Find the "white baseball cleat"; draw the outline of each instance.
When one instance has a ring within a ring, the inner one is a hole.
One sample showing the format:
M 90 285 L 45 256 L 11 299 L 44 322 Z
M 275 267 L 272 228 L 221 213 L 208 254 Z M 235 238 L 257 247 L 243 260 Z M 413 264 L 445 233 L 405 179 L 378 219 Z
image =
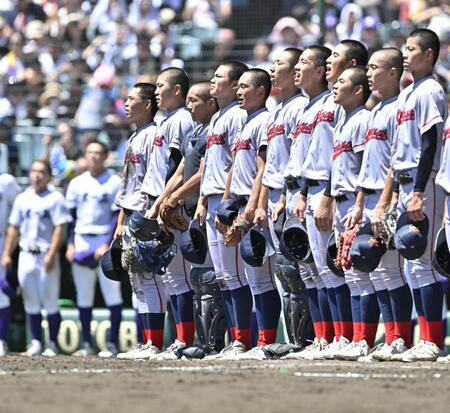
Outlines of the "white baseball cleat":
M 328 348 L 329 344 L 324 338 L 321 338 L 318 346 L 315 350 L 308 353 L 307 353 L 305 358 L 303 359 L 310 360 L 324 360 L 324 356 L 323 354 L 326 350 Z
M 180 340 L 176 339 L 175 342 L 170 345 L 166 350 L 161 352 L 153 357 L 151 358 L 158 360 L 175 360 L 179 359 L 177 352 L 178 350 L 186 348 L 186 344 Z
M 449 355 L 440 357 L 436 360 L 437 363 L 446 364 L 450 364 L 450 353 Z
M 162 351 L 157 347 L 153 345 L 151 340 L 148 340 L 146 344 L 140 347 L 138 350 L 131 358 L 135 360 L 147 359 L 151 359 Z
M 41 355 L 47 357 L 55 357 L 57 354 L 57 347 L 55 343 L 50 341 L 51 342 L 48 342 L 44 350 Z
M 21 354 L 30 357 L 36 356 L 41 354 L 42 352 L 42 346 L 40 341 L 35 339 L 32 339 L 30 344 L 25 352 Z
M 407 355 L 406 351 L 401 361 L 406 362 L 429 361 L 436 361 L 440 357 L 444 356 L 445 354 L 436 344 L 431 342 L 425 341 L 423 345 L 419 347 L 413 347 Z
M 122 352 L 117 354 L 117 358 L 120 359 L 133 359 L 134 355 L 137 354 L 144 345 L 145 344 L 138 343 L 128 351 L 126 352 Z
M 107 342 L 106 344 L 106 348 L 98 353 L 98 356 L 102 358 L 110 358 L 114 357 L 118 355 L 119 351 L 116 344 L 111 342 Z
M 0 340 L 0 357 L 4 357 L 9 351 L 8 346 L 5 340 Z
M 82 348 L 72 353 L 72 356 L 77 357 L 86 357 L 93 356 L 95 353 L 90 343 L 86 342 L 85 341 Z
M 415 352 L 420 348 L 425 345 L 425 340 L 420 340 L 417 344 L 409 349 L 408 349 L 401 353 L 391 355 L 390 361 L 403 361 L 403 358 L 406 357 L 408 358 L 412 351 L 416 351 Z
M 292 352 L 280 358 L 283 359 L 290 359 L 294 360 L 307 359 L 308 355 L 313 352 L 317 350 L 320 346 L 319 340 L 315 337 L 313 342 L 302 350 L 297 352 Z
M 408 349 L 405 344 L 404 340 L 401 338 L 394 340 L 390 345 L 384 344 L 386 346 L 377 351 L 372 354 L 374 358 L 378 361 L 391 361 L 394 355 L 399 355 L 405 353 Z
M 265 347 L 255 347 L 250 350 L 246 352 L 238 354 L 236 357 L 237 360 L 266 360 L 271 359 L 271 357 L 269 353 L 263 348 Z
M 335 358 L 335 353 L 342 350 L 343 349 L 350 344 L 350 340 L 343 336 L 341 336 L 337 341 L 335 337 L 332 342 L 322 353 L 323 359 L 330 360 Z
M 235 360 L 238 355 L 243 353 L 247 351 L 246 347 L 244 344 L 237 340 L 236 339 L 233 343 L 226 347 L 219 353 L 215 355 L 208 355 L 202 360 Z
M 369 352 L 370 352 L 370 348 L 364 339 L 356 343 L 351 344 L 347 346 L 342 350 L 335 354 L 335 358 L 340 360 L 357 361 L 361 357 L 368 356 Z

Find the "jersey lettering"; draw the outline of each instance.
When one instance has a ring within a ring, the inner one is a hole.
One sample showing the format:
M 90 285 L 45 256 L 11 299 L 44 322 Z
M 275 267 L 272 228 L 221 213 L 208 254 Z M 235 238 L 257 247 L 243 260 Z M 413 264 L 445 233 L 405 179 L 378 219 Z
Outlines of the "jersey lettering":
M 450 128 L 444 130 L 442 143 L 443 145 L 447 142 L 446 141 L 450 139 Z
M 408 121 L 415 120 L 415 110 L 413 109 L 408 111 L 403 111 L 399 110 L 398 109 L 396 117 L 397 125 L 400 125 Z
M 365 139 L 365 143 L 369 142 L 371 140 L 376 139 L 374 140 L 384 141 L 388 139 L 387 133 L 386 130 L 381 130 L 374 128 L 369 128 L 366 133 Z
M 273 124 L 271 124 L 268 128 L 267 133 L 267 137 L 268 141 L 270 141 L 276 137 L 285 133 L 285 128 L 284 124 L 277 125 Z
M 236 153 L 240 150 L 250 150 L 251 148 L 251 140 L 249 139 L 245 139 L 247 140 L 238 140 L 236 143 L 234 152 Z
M 213 146 L 216 145 L 224 145 L 225 143 L 225 135 L 213 134 L 207 136 L 207 147 L 208 149 Z
M 345 152 L 349 152 L 353 150 L 352 142 L 350 140 L 349 142 L 345 142 L 337 144 L 333 149 L 333 153 L 332 157 L 333 161 L 338 158 L 341 154 Z

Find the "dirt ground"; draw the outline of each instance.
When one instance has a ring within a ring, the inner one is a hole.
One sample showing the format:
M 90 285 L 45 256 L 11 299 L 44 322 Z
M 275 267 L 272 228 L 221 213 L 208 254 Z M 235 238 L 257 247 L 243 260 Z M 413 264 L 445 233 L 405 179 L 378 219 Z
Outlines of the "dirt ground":
M 144 361 L 106 360 L 98 358 L 79 359 L 67 356 L 61 356 L 51 359 L 40 357 L 31 359 L 15 355 L 8 355 L 0 360 L 0 413 L 7 413 L 70 413 L 74 412 L 91 413 L 115 412 L 128 413 L 174 412 L 179 413 L 215 413 L 231 411 L 240 413 L 323 412 L 384 412 L 448 412 L 450 407 L 450 366 L 431 363 L 408 364 L 396 363 L 383 363 L 365 364 L 332 361 L 310 362 L 279 360 L 261 362 L 213 361 Z

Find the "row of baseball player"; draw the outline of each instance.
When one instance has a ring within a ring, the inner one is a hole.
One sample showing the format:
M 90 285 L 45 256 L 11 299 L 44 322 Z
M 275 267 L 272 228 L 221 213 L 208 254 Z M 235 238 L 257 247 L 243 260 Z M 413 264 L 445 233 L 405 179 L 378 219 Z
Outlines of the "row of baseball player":
M 182 199 L 184 214 L 206 226 L 209 253 L 204 263 L 191 264 L 177 253 L 164 274 L 129 273 L 143 334 L 142 345 L 118 356 L 124 358 L 169 358 L 191 357 L 264 359 L 284 354 L 288 358 L 323 358 L 397 360 L 435 360 L 442 355 L 442 288 L 431 262 L 431 242 L 442 220 L 444 193 L 435 186 L 439 155 L 437 147 L 442 138 L 447 111 L 446 95 L 431 74 L 439 52 L 439 38 L 430 30 L 417 30 L 408 37 L 404 53 L 392 48 L 378 50 L 370 57 L 361 42 L 343 41 L 332 51 L 322 46 L 312 46 L 303 51 L 289 47 L 278 56 L 269 72 L 248 68 L 239 61 L 226 61 L 217 68 L 211 81 L 189 86 L 188 76 L 180 69 L 170 68 L 160 73 L 156 85 L 136 84 L 130 91 L 124 108 L 137 129 L 128 141 L 123 178 L 114 203 L 121 210 L 113 237 L 121 239 L 124 250 L 132 241 L 129 226 L 133 211 L 145 212 L 146 218 L 156 219 L 163 201 L 176 207 Z M 53 327 L 59 324 L 59 314 L 49 295 L 48 282 L 62 235 L 60 227 L 71 220 L 56 192 L 49 191 L 46 163 L 34 162 L 30 175 L 33 187 L 24 193 L 37 200 L 17 200 L 12 210 L 2 261 L 5 268 L 10 264 L 10 255 L 20 235 L 19 279 L 35 346 L 41 345 L 36 319 L 40 319 L 40 305 L 46 309 L 50 330 L 50 345 L 45 349 L 55 352 Z M 375 234 L 391 201 L 414 222 L 429 217 L 427 249 L 422 257 L 402 263 L 395 249 L 385 253 L 377 269 L 369 274 L 350 268 L 339 278 L 326 265 L 327 246 L 334 222 L 336 235 L 370 220 Z M 86 205 L 87 191 L 105 202 L 109 197 L 105 180 L 89 172 L 79 177 L 79 190 L 69 188 L 67 197 L 76 222 L 67 256 L 86 267 L 86 253 L 98 239 L 94 266 L 107 247 L 114 218 L 95 206 L 94 218 L 78 209 Z M 215 214 L 221 202 L 234 198 L 244 219 L 261 227 L 268 226 L 277 253 L 255 267 L 243 261 L 238 248 L 225 246 L 223 234 L 229 229 Z M 312 264 L 295 263 L 280 255 L 276 225 L 282 212 L 305 219 L 313 260 Z M 167 298 L 172 306 L 177 326 L 177 339 L 167 350 L 161 351 Z M 275 346 L 277 326 L 282 308 L 291 346 Z M 414 298 L 420 326 L 420 342 L 411 349 L 411 311 Z M 385 325 L 386 341 L 377 351 L 371 351 L 381 310 Z M 281 103 L 268 113 L 265 104 L 272 85 L 280 90 Z M 256 348 L 251 346 L 250 319 L 253 306 L 256 311 L 259 335 Z M 446 190 L 448 175 L 444 145 L 438 183 Z M 412 75 L 414 83 L 400 93 L 399 82 L 404 66 Z M 91 300 L 78 298 L 87 287 L 80 284 L 76 295 L 80 311 L 92 307 Z M 364 106 L 371 92 L 382 100 L 370 113 Z M 53 225 L 41 225 L 36 231 L 28 222 L 35 214 L 38 224 L 50 217 Z M 167 114 L 158 126 L 153 119 L 159 107 Z M 120 295 L 109 303 L 112 312 L 121 305 Z M 102 155 L 106 148 L 94 142 L 92 152 Z M 231 345 L 224 347 L 224 332 L 229 334 Z M 306 347 L 312 326 L 314 342 Z M 192 348 L 196 329 L 199 345 Z M 173 231 L 177 244 L 181 233 Z M 33 284 L 26 295 L 29 278 Z

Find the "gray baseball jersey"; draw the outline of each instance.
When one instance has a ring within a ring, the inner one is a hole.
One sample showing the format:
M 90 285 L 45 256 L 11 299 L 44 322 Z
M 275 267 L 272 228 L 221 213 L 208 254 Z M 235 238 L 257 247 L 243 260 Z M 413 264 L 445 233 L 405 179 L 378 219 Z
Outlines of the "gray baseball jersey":
M 0 239 L 4 239 L 6 232 L 8 224 L 8 217 L 12 208 L 14 201 L 17 196 L 22 190 L 13 176 L 5 173 L 2 174 L 0 174 Z
M 268 188 L 281 190 L 284 186 L 284 171 L 288 162 L 289 158 L 292 141 L 290 135 L 295 127 L 296 116 L 299 111 L 303 111 L 309 100 L 301 93 L 300 93 L 277 105 L 271 112 L 266 131 L 268 144 L 265 169 L 264 172 L 262 182 Z
M 343 195 L 347 192 L 355 192 L 357 187 L 357 183 L 361 165 L 361 161 L 357 153 L 364 150 L 365 138 L 367 127 L 367 123 L 370 112 L 366 110 L 364 106 L 360 106 L 345 117 L 342 117 L 336 126 L 335 131 L 335 139 L 332 156 L 331 195 L 336 196 Z
M 384 187 L 388 171 L 390 167 L 391 153 L 392 144 L 395 132 L 397 100 L 397 95 L 377 104 L 370 113 L 368 123 L 365 139 L 364 153 L 358 180 L 358 186 L 369 189 L 378 190 L 382 190 Z
M 151 147 L 149 164 L 141 190 L 146 193 L 154 197 L 158 197 L 164 189 L 169 166 L 170 149 L 173 148 L 179 150 L 184 138 L 194 129 L 196 125 L 191 116 L 190 112 L 184 107 L 180 107 L 168 113 L 158 126 Z
M 318 110 L 322 107 L 324 97 L 330 95 L 328 90 L 310 100 L 303 110 L 298 112 L 296 119 L 296 124 L 291 134 L 292 143 L 289 160 L 284 173 L 284 177 L 300 177 L 302 167 L 307 153 L 313 137 L 314 130 L 320 123 L 325 122 L 330 123 L 334 118 L 334 114 L 326 114 Z
M 72 218 L 67 208 L 64 196 L 59 192 L 53 189 L 49 188 L 41 193 L 37 194 L 31 186 L 16 197 L 9 219 L 9 224 L 19 227 L 20 231 L 20 247 L 25 250 L 36 248 L 47 251 L 50 245 L 53 232 L 55 226 L 71 222 Z
M 150 153 L 151 147 L 156 130 L 156 123 L 152 122 L 135 131 L 128 140 L 124 163 L 123 176 L 121 186 L 117 194 L 115 202 L 118 207 L 131 210 L 142 211 L 147 207 L 147 197 L 141 191 L 142 184 L 147 170 L 150 157 Z
M 334 129 L 341 118 L 345 116 L 345 113 L 341 106 L 334 103 L 332 92 L 327 91 L 322 96 L 310 110 L 317 110 L 314 126 L 311 132 L 312 136 L 310 145 L 302 166 L 301 167 L 300 176 L 307 179 L 322 180 L 328 180 L 330 175 L 334 142 Z
M 421 153 L 422 141 L 422 135 L 429 130 L 432 126 L 436 125 L 438 136 L 442 135 L 444 123 L 447 116 L 447 101 L 445 93 L 443 89 L 438 82 L 436 82 L 432 76 L 428 76 L 410 85 L 399 94 L 397 111 L 396 116 L 396 132 L 394 140 L 391 165 L 394 171 L 404 171 L 418 167 Z M 435 156 L 433 170 L 437 171 L 439 168 L 439 157 Z
M 266 127 L 270 114 L 266 108 L 262 108 L 248 116 L 238 135 L 234 149 L 235 154 L 232 178 L 230 189 L 230 193 L 236 196 L 246 196 L 250 195 L 253 183 L 257 172 L 256 165 L 256 161 L 259 150 L 263 147 L 267 145 Z
M 115 225 L 114 211 L 117 211 L 117 207 L 114 203 L 115 198 L 120 186 L 120 178 L 106 170 L 101 176 L 94 177 L 87 171 L 79 176 L 74 178 L 70 183 L 67 190 L 66 197 L 67 206 L 69 209 L 76 208 L 77 216 L 75 226 L 75 234 L 96 234 L 98 235 L 110 233 Z
M 450 115 L 447 119 L 444 129 L 442 143 L 441 165 L 438 173 L 436 177 L 436 183 L 442 187 L 447 194 L 450 194 Z
M 201 194 L 207 196 L 222 194 L 225 190 L 228 173 L 231 166 L 232 154 L 237 136 L 239 130 L 247 117 L 247 113 L 243 110 L 239 108 L 237 100 L 229 104 L 215 113 L 210 122 L 207 140 L 207 146 L 204 161 L 204 166 L 201 185 Z

